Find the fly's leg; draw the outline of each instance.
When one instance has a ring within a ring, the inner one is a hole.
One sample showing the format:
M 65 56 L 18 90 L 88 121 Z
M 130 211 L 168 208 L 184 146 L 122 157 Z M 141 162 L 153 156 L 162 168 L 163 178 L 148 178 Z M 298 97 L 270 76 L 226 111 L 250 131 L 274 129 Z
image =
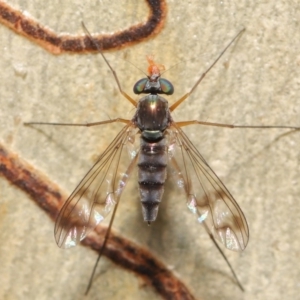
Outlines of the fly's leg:
M 23 124 L 27 126 L 34 125 L 47 125 L 64 126 L 75 126 L 88 127 L 102 125 L 113 123 L 117 123 L 117 122 L 121 123 L 130 124 L 131 122 L 130 120 L 119 118 L 115 118 L 117 119 L 114 119 L 102 121 L 90 123 L 59 123 L 41 122 L 26 122 Z
M 86 295 L 87 295 L 92 285 L 96 270 L 100 260 L 103 254 L 103 252 L 106 247 L 107 242 L 109 238 L 115 216 L 120 200 L 120 193 L 118 196 L 118 201 L 116 201 L 116 204 L 113 210 L 111 219 L 110 220 L 109 225 L 105 234 L 104 241 L 98 255 L 98 257 L 95 264 L 91 275 L 89 281 L 85 294 Z M 123 182 L 122 190 L 125 185 L 127 180 L 128 180 L 128 174 L 130 174 L 137 163 L 138 155 L 136 155 L 134 159 L 131 162 L 123 176 L 121 180 L 122 184 Z
M 245 28 L 239 32 L 225 48 L 220 54 L 217 58 L 210 66 L 201 76 L 194 85 L 190 91 L 183 96 L 172 105 L 169 108 L 171 112 L 174 110 L 184 101 L 191 95 L 203 79 L 207 74 L 214 66 L 219 60 L 227 50 L 234 42 L 236 40 L 240 37 L 245 30 Z
M 182 127 L 192 125 L 202 125 L 207 126 L 222 127 L 234 129 L 235 128 L 242 128 L 247 129 L 245 128 L 256 129 L 285 129 L 300 130 L 300 127 L 295 126 L 277 125 L 240 125 L 228 124 L 211 122 L 207 122 L 195 120 L 190 120 L 192 121 L 186 121 L 176 122 L 176 126 Z
M 227 257 L 217 242 L 208 226 L 205 222 L 200 223 L 203 225 L 206 232 L 221 255 L 229 268 L 237 284 L 242 291 L 244 291 L 244 289 L 240 281 L 237 276 L 237 275 L 229 261 Z M 187 181 L 185 181 L 180 169 L 175 159 L 171 157 L 171 162 L 172 166 L 176 172 L 177 176 L 179 177 L 180 181 L 184 182 L 184 183 L 183 187 L 186 194 L 187 195 L 189 195 L 189 190 L 191 187 L 191 182 Z
M 100 54 L 111 71 L 118 86 L 118 88 L 121 94 L 132 104 L 136 107 L 137 107 L 137 102 L 132 98 L 125 92 L 123 91 L 120 83 L 116 72 L 112 67 L 101 50 L 98 43 L 95 42 L 95 41 L 88 30 L 83 22 L 82 21 L 82 26 L 83 28 L 90 40 L 95 46 Z

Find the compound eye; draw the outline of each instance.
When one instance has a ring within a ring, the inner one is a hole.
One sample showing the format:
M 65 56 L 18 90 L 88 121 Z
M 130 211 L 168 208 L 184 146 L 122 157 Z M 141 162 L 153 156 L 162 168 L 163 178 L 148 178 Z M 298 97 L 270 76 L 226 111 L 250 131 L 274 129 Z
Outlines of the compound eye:
M 161 91 L 164 94 L 168 95 L 172 95 L 174 92 L 174 88 L 171 82 L 165 79 L 161 78 L 159 80 Z
M 147 78 L 143 78 L 136 82 L 133 88 L 133 92 L 136 94 L 140 94 L 144 92 L 145 87 L 146 83 L 150 80 Z

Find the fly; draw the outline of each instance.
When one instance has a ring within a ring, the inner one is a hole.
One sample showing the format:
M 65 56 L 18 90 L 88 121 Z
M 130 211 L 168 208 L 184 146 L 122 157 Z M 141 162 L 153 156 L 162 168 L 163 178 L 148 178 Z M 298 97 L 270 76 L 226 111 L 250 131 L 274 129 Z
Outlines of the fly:
M 160 76 L 164 69 L 163 65 L 155 63 L 153 57 L 148 56 L 148 76 L 136 82 L 133 88 L 135 94 L 146 94 L 138 102 L 123 91 L 116 73 L 96 43 L 83 25 L 91 42 L 99 48 L 99 52 L 110 69 L 118 86 L 120 93 L 132 104 L 136 107 L 136 112 L 131 120 L 119 118 L 105 121 L 85 124 L 76 124 L 31 122 L 25 124 L 44 124 L 78 126 L 94 126 L 118 122 L 126 124 L 78 185 L 62 207 L 55 224 L 54 234 L 58 246 L 62 248 L 69 248 L 75 246 L 81 241 L 112 211 L 113 213 L 97 263 L 100 258 L 107 242 L 114 217 L 121 195 L 133 170 L 137 165 L 139 190 L 144 222 L 150 224 L 156 220 L 160 203 L 164 192 L 164 185 L 167 175 L 167 165 L 170 170 L 169 174 L 176 180 L 176 184 L 183 190 L 186 196 L 188 209 L 194 214 L 198 222 L 202 224 L 226 261 L 241 288 L 236 276 L 226 257 L 215 240 L 220 242 L 228 249 L 236 251 L 244 250 L 249 240 L 249 230 L 245 216 L 233 197 L 183 131 L 182 127 L 196 124 L 232 128 L 262 128 L 300 129 L 299 127 L 283 126 L 247 126 L 204 122 L 195 120 L 191 121 L 175 122 L 170 114 L 191 95 L 203 79 L 234 41 L 243 33 L 245 29 L 241 30 L 225 48 L 207 70 L 199 78 L 190 91 L 170 106 L 164 96 L 173 95 L 174 88 L 171 82 Z M 125 166 L 119 162 L 129 160 L 125 149 L 129 148 L 130 162 Z M 96 263 L 86 293 L 91 286 L 96 267 Z

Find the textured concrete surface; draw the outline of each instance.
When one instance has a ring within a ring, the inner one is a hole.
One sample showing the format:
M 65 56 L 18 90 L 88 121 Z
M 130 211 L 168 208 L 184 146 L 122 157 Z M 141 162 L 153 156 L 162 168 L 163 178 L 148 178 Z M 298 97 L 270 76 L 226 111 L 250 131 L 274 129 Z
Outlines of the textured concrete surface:
M 199 150 L 233 195 L 246 215 L 250 230 L 250 241 L 244 253 L 225 251 L 246 290 L 243 294 L 235 284 L 227 267 L 203 230 L 185 208 L 185 200 L 170 183 L 161 209 L 158 222 L 149 228 L 143 223 L 136 189 L 130 187 L 122 200 L 114 227 L 125 236 L 151 249 L 187 284 L 197 299 L 258 299 L 300 299 L 299 215 L 300 211 L 299 156 L 300 132 L 285 134 L 287 130 L 235 130 L 192 126 L 186 131 Z M 300 29 L 299 25 L 300 9 L 298 1 L 270 1 L 252 4 L 248 1 L 167 1 L 168 15 L 165 29 L 154 39 L 126 49 L 106 54 L 118 73 L 123 87 L 130 94 L 134 83 L 144 75 L 126 62 L 125 58 L 144 71 L 146 66 L 145 55 L 154 53 L 158 62 L 168 67 L 178 64 L 163 75 L 174 83 L 176 91 L 170 102 L 187 92 L 200 75 L 218 55 L 237 32 L 245 26 L 246 31 L 237 44 L 228 51 L 187 102 L 180 106 L 174 116 L 178 120 L 195 119 L 225 123 L 256 125 L 300 125 L 299 110 L 300 76 L 299 57 Z M 53 56 L 35 44 L 0 25 L 0 102 L 0 142 L 41 170 L 68 192 L 72 190 L 121 127 L 117 125 L 98 128 L 44 128 L 36 130 L 22 126 L 23 121 L 80 122 L 103 120 L 121 116 L 129 119 L 135 111 L 118 93 L 115 82 L 99 55 L 69 55 Z M 93 252 L 80 246 L 72 250 L 61 250 L 56 246 L 53 236 L 53 223 L 25 194 L 11 186 L 4 178 L 0 178 L 0 299 L 81 299 L 96 256 Z M 147 7 L 142 1 L 124 0 L 114 4 L 106 0 L 87 5 L 77 1 L 54 2 L 46 6 L 37 1 L 15 1 L 10 1 L 56 31 L 79 34 L 82 30 L 79 22 L 83 19 L 91 32 L 112 32 L 146 18 Z M 151 289 L 143 285 L 141 280 L 104 259 L 100 266 L 101 274 L 96 280 L 88 299 L 160 299 Z

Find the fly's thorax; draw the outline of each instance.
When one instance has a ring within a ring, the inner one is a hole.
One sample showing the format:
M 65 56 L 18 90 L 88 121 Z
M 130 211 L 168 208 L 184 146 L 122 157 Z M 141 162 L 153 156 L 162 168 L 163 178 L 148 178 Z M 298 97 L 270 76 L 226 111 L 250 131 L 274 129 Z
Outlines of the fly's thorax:
M 171 119 L 167 100 L 160 96 L 156 94 L 150 94 L 140 99 L 138 105 L 137 110 L 133 120 L 136 126 L 140 129 L 142 136 L 151 141 L 159 140 L 163 137 L 163 133 L 170 123 Z

